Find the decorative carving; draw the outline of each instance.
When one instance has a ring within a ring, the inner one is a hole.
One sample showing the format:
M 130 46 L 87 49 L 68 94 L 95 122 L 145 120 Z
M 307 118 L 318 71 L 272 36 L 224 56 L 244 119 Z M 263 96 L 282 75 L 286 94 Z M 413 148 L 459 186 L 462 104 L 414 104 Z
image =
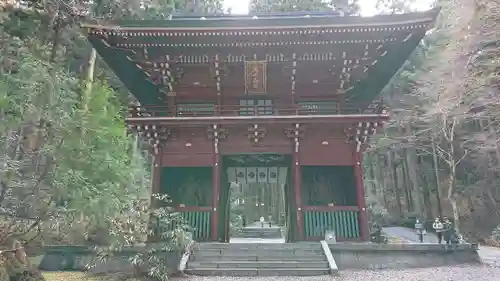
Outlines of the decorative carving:
M 350 58 L 347 57 L 347 53 L 343 51 L 342 55 L 343 63 L 341 72 L 339 76 L 340 81 L 340 85 L 338 91 L 336 92 L 341 93 L 345 93 L 352 89 L 353 87 L 354 86 L 350 85 L 352 73 L 351 72 L 353 69 L 358 67 L 360 61 L 359 60 L 354 60 Z
M 292 140 L 294 144 L 294 150 L 297 154 L 298 153 L 300 144 L 300 139 L 304 137 L 304 130 L 305 128 L 299 124 L 294 124 L 294 127 L 290 128 L 286 128 L 285 131 L 286 136 Z
M 152 83 L 156 85 L 161 85 L 165 86 L 164 92 L 168 96 L 176 96 L 173 88 L 176 83 L 184 76 L 184 69 L 179 67 L 174 68 L 172 64 L 176 62 L 170 55 L 166 55 L 159 59 L 151 60 L 147 59 L 149 58 L 148 52 L 145 47 L 142 51 L 142 56 L 126 57 L 131 61 L 135 63 L 137 68 L 144 72 L 148 78 L 147 79 Z
M 213 141 L 214 151 L 215 154 L 219 154 L 219 141 L 226 139 L 227 135 L 227 130 L 223 128 L 220 127 L 220 125 L 214 124 L 207 129 L 207 135 L 209 139 Z
M 252 143 L 253 144 L 258 144 L 262 141 L 266 134 L 266 132 L 265 128 L 261 127 L 258 127 L 260 126 L 256 124 L 249 128 L 248 129 L 248 137 Z
M 216 82 L 216 87 L 217 95 L 221 96 L 221 80 L 219 60 L 219 56 L 218 53 L 215 57 L 213 64 L 213 65 L 215 72 L 214 78 Z
M 293 97 L 295 95 L 296 85 L 296 80 L 295 80 L 297 64 L 297 58 L 296 53 L 293 53 L 292 58 L 292 66 L 291 83 L 291 93 Z
M 295 153 L 297 153 L 299 152 L 299 148 L 300 142 L 299 143 L 300 128 L 300 124 L 295 124 L 294 137 L 295 149 Z
M 238 165 L 243 164 L 254 165 L 258 166 L 263 164 L 268 165 L 282 165 L 282 163 L 285 159 L 285 156 L 277 154 L 276 155 L 270 154 L 262 154 L 264 155 L 256 154 L 249 154 L 247 155 L 234 155 L 228 156 L 228 160 L 231 165 Z M 240 175 L 236 175 L 238 176 L 244 177 L 244 173 Z M 271 174 L 271 178 L 275 178 L 275 176 Z
M 154 154 L 158 154 L 160 147 L 166 143 L 171 133 L 169 129 L 165 126 L 157 125 L 152 125 L 149 124 L 145 125 L 129 125 L 129 130 L 134 131 L 147 141 L 148 141 L 153 149 Z
M 382 126 L 382 122 L 359 122 L 352 126 L 345 129 L 346 141 L 348 143 L 356 143 L 356 152 L 360 151 L 362 145 L 368 142 L 370 137 L 376 133 L 376 129 Z
M 117 28 L 113 26 L 106 27 L 98 26 L 88 26 L 90 36 L 99 37 L 107 40 L 110 45 L 121 47 L 141 47 L 145 46 L 164 47 L 206 47 L 206 43 L 202 42 L 193 43 L 175 40 L 177 36 L 182 38 L 200 36 L 256 36 L 256 31 L 243 28 L 236 30 L 212 31 L 202 31 L 198 30 L 184 31 L 147 31 L 135 28 Z M 267 41 L 257 41 L 253 40 L 243 41 L 234 41 L 225 40 L 212 44 L 212 46 L 242 47 L 245 46 L 251 47 L 286 46 L 310 43 L 310 40 L 302 40 L 303 36 L 312 35 L 317 35 L 355 33 L 378 33 L 382 32 L 390 34 L 394 34 L 398 32 L 403 36 L 410 37 L 409 34 L 419 32 L 420 30 L 429 28 L 433 21 L 429 16 L 420 19 L 416 22 L 407 23 L 407 22 L 390 25 L 370 26 L 361 28 L 357 26 L 322 27 L 292 30 L 287 29 L 281 30 L 272 29 L 258 31 L 259 35 L 264 37 L 290 35 L 294 36 L 287 40 Z M 143 37 L 141 36 L 167 37 L 167 40 L 162 40 L 163 43 L 157 41 L 139 42 L 136 41 L 130 42 L 126 40 L 135 37 Z M 325 42 L 333 44 L 352 44 L 354 40 L 348 40 L 349 38 L 338 40 L 326 40 L 334 38 L 326 38 L 323 40 L 314 40 L 318 44 Z M 374 41 L 370 36 L 365 39 L 356 40 L 363 42 Z M 389 41 L 395 37 L 386 37 L 377 41 Z M 404 41 L 409 41 L 409 38 L 396 38 Z M 291 40 L 294 38 L 301 38 L 298 40 Z M 311 38 L 318 38 L 315 36 L 311 36 Z M 404 33 L 401 32 L 403 30 L 407 31 Z M 120 39 L 118 40 L 109 40 L 111 39 Z
M 211 141 L 214 137 L 214 136 L 216 132 L 219 139 L 220 140 L 224 140 L 226 139 L 228 134 L 228 130 L 227 129 L 222 127 L 219 125 L 214 124 L 214 125 L 208 127 L 206 133 L 207 131 L 207 136 Z
M 368 114 L 380 114 L 384 115 L 388 113 L 388 109 L 389 109 L 382 98 L 381 98 L 374 101 L 370 104 L 368 106 L 363 112 L 363 113 Z
M 129 109 L 128 114 L 129 112 L 129 117 L 150 117 L 151 115 L 152 114 L 145 109 L 141 107 L 140 103 L 136 102 L 135 102 L 130 105 L 129 104 Z
M 284 131 L 285 135 L 290 139 L 294 139 L 296 136 L 296 134 L 297 130 L 299 134 L 298 133 L 299 138 L 303 138 L 305 134 L 305 130 L 306 128 L 304 125 L 300 126 L 299 125 L 297 129 L 297 125 L 299 124 L 295 124 L 293 127 L 289 128 L 285 128 Z

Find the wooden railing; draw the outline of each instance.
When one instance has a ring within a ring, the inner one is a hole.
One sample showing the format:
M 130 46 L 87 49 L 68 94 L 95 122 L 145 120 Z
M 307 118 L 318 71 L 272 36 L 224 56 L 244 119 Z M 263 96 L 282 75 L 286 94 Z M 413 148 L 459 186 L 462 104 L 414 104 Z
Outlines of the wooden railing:
M 192 117 L 215 116 L 275 116 L 298 115 L 313 115 L 364 114 L 384 114 L 385 109 L 381 105 L 367 109 L 358 105 L 351 105 L 347 104 L 341 105 L 337 104 L 333 105 L 323 105 L 319 106 L 309 105 L 291 105 L 287 106 L 275 105 L 227 105 L 219 106 L 211 104 L 185 104 L 187 105 L 167 106 L 130 106 L 129 111 L 131 117 L 147 116 L 148 117 Z
M 212 225 L 211 216 L 212 207 L 186 207 L 182 208 L 176 208 L 176 211 L 180 213 L 185 222 L 190 226 L 193 235 L 193 239 L 197 241 L 209 241 L 211 238 L 211 223 Z
M 304 206 L 304 228 L 306 240 L 324 240 L 325 232 L 330 230 L 335 231 L 336 239 L 343 240 L 360 240 L 359 211 L 357 207 L 343 206 L 335 208 L 324 208 L 313 206 Z

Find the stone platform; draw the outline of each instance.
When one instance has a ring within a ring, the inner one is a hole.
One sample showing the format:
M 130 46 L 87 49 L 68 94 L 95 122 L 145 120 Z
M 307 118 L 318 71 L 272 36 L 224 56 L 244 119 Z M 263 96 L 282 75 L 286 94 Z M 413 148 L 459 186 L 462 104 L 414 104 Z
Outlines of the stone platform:
M 398 269 L 436 267 L 470 264 L 481 264 L 476 245 L 469 244 L 451 245 L 427 244 L 381 244 L 359 243 L 339 243 L 329 244 L 324 241 L 318 242 L 280 243 L 282 241 L 271 240 L 266 243 L 261 243 L 264 239 L 240 239 L 238 243 L 199 243 L 199 249 L 192 254 L 185 269 L 185 273 L 194 275 L 211 276 L 315 276 L 333 274 L 343 270 L 382 269 Z M 85 247 L 67 246 L 46 247 L 45 254 L 40 265 L 40 269 L 51 271 L 79 270 L 86 271 L 86 267 L 93 259 L 93 251 Z M 128 259 L 137 252 L 134 248 L 124 250 L 119 256 L 112 257 L 109 262 L 97 266 L 91 271 L 96 273 L 115 272 L 132 272 L 133 269 Z M 164 252 L 158 252 L 167 262 L 169 267 L 173 273 L 178 269 L 182 253 Z
M 434 267 L 481 263 L 477 250 L 477 246 L 469 244 L 451 245 L 427 244 L 382 244 L 360 243 L 341 243 L 329 244 L 324 241 L 320 242 L 284 243 L 250 243 L 201 243 L 199 251 L 193 253 L 187 265 L 186 273 L 196 275 L 209 276 L 314 276 L 332 274 L 344 269 L 394 269 Z
M 269 224 L 265 221 L 263 225 L 259 222 L 255 222 L 243 228 L 237 233 L 236 233 L 234 237 L 243 238 L 248 238 L 271 239 L 278 239 L 282 238 L 282 234 L 280 226 L 273 225 L 269 226 Z
M 478 249 L 477 245 L 471 244 L 448 245 L 432 244 L 351 244 L 336 243 L 334 244 L 329 244 L 329 248 L 335 260 L 339 270 L 346 269 L 393 269 L 418 268 L 448 266 L 463 264 L 480 264 L 481 262 L 477 251 Z

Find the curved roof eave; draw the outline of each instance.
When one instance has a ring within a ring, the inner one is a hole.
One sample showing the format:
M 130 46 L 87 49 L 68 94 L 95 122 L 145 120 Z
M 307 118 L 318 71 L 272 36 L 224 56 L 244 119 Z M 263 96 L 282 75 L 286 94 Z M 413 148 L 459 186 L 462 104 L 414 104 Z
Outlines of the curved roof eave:
M 231 30 L 258 28 L 266 28 L 270 27 L 277 28 L 303 28 L 314 26 L 318 27 L 326 25 L 333 26 L 348 26 L 357 27 L 381 25 L 394 25 L 415 22 L 434 21 L 440 12 L 440 8 L 435 8 L 427 11 L 402 14 L 388 15 L 379 15 L 371 17 L 349 16 L 343 17 L 339 16 L 319 17 L 279 17 L 256 19 L 249 17 L 245 18 L 228 16 L 207 18 L 203 20 L 190 18 L 178 18 L 170 20 L 123 20 L 110 22 L 104 25 L 89 22 L 81 25 L 84 28 L 111 29 L 142 30 L 173 30 L 200 29 L 233 29 Z
M 137 99 L 142 104 L 157 104 L 163 101 L 163 97 L 158 86 L 148 81 L 146 75 L 135 66 L 133 62 L 127 59 L 127 52 L 123 50 L 110 48 L 110 47 L 100 40 L 95 38 L 89 38 L 90 42 L 97 52 L 114 72 L 122 82 Z

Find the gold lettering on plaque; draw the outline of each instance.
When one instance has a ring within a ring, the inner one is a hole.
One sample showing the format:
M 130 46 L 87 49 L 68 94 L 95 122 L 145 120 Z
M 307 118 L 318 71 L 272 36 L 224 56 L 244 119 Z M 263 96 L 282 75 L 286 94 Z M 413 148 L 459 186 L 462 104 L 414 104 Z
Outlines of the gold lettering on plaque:
M 245 90 L 247 94 L 265 94 L 267 90 L 267 72 L 266 74 L 267 66 L 267 61 L 245 61 Z

